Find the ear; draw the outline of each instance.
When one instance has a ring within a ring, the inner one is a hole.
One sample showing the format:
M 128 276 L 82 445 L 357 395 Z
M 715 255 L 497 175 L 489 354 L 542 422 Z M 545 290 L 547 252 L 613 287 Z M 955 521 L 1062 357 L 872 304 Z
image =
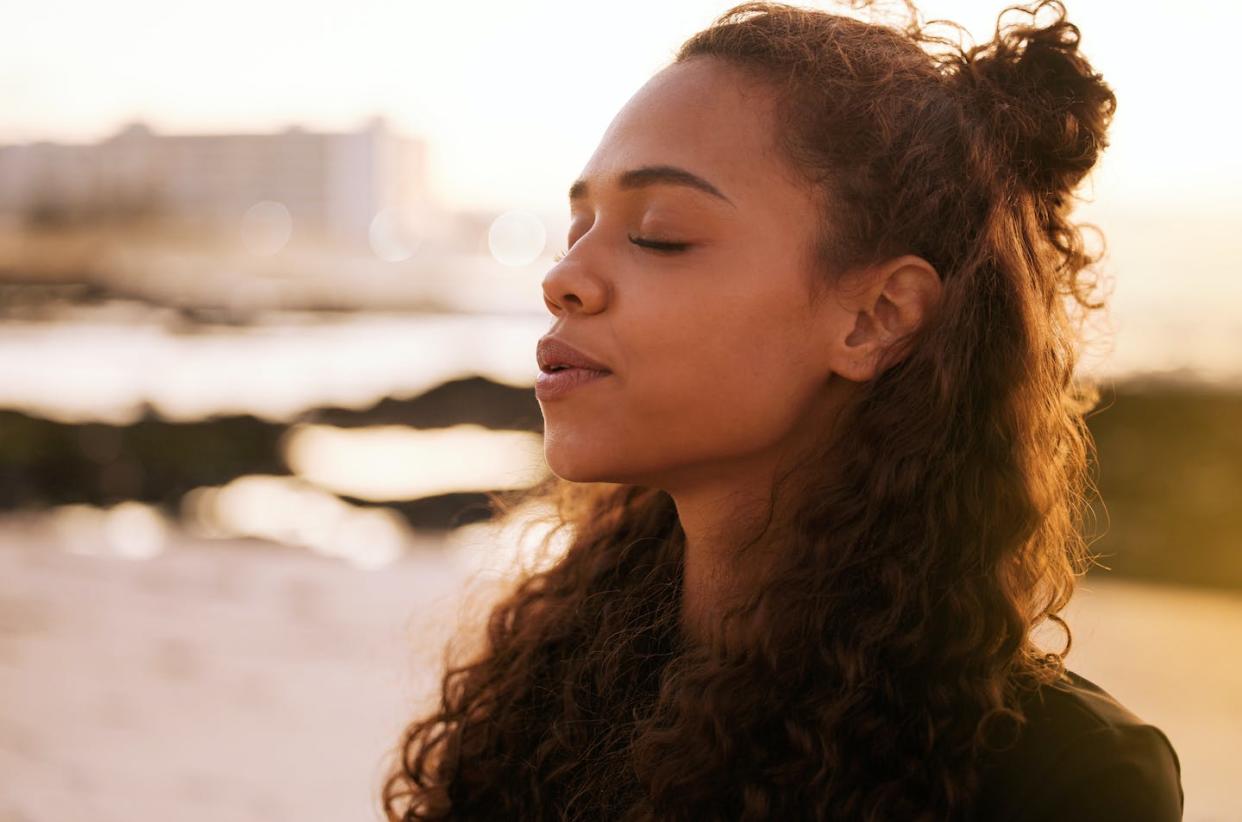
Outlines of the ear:
M 925 323 L 939 303 L 942 283 L 938 272 L 923 258 L 913 255 L 904 255 L 847 276 L 838 297 L 839 307 L 846 312 L 846 323 L 840 327 L 844 336 L 836 341 L 834 371 L 852 381 L 860 382 L 872 379 L 906 354 L 898 348 Z M 891 348 L 894 356 L 886 360 Z

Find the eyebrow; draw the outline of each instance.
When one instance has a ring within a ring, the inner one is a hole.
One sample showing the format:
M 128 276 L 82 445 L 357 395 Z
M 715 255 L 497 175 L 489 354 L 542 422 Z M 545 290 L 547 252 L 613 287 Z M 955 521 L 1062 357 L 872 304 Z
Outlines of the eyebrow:
M 726 202 L 735 207 L 734 203 L 713 184 L 699 176 L 679 167 L 667 165 L 650 165 L 628 170 L 617 177 L 617 186 L 625 191 L 657 184 L 664 184 L 684 186 L 702 191 Z M 588 197 L 588 184 L 586 179 L 578 179 L 571 186 L 568 193 L 570 202 Z

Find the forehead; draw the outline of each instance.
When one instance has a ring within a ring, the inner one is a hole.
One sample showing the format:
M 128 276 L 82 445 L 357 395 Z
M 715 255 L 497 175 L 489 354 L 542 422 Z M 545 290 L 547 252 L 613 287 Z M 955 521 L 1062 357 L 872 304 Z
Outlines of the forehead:
M 774 143 L 775 100 L 769 87 L 739 68 L 715 58 L 699 57 L 665 67 L 637 91 L 615 116 L 579 177 L 586 182 L 589 195 L 616 189 L 621 174 L 632 169 L 654 165 L 679 167 L 711 182 L 733 202 L 765 198 L 775 186 L 788 185 Z

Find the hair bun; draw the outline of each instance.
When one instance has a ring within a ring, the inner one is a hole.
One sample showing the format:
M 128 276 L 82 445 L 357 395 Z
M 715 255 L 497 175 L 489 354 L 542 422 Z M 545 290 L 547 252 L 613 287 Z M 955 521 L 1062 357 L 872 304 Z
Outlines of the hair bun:
M 1065 19 L 1065 9 L 1060 0 L 1043 0 L 1033 8 L 1009 6 L 999 14 L 993 41 L 961 52 L 950 78 L 967 97 L 967 107 L 974 109 L 1006 157 L 1007 165 L 1036 193 L 1048 195 L 1070 194 L 1096 163 L 1107 142 L 1106 133 L 1116 107 L 1116 96 L 1078 50 L 1080 30 Z M 1001 26 L 1006 12 L 1019 11 L 1030 16 L 1030 23 Z M 1036 15 L 1047 5 L 1057 11 L 1057 17 L 1044 28 L 1035 24 Z

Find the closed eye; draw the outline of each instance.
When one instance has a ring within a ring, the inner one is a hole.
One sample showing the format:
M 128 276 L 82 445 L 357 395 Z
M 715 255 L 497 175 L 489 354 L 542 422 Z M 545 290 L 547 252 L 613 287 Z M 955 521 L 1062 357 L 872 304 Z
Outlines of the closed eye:
M 629 235 L 628 238 L 633 244 L 656 251 L 668 253 L 674 253 L 683 251 L 689 248 L 691 244 L 685 243 L 662 241 L 648 239 Z

